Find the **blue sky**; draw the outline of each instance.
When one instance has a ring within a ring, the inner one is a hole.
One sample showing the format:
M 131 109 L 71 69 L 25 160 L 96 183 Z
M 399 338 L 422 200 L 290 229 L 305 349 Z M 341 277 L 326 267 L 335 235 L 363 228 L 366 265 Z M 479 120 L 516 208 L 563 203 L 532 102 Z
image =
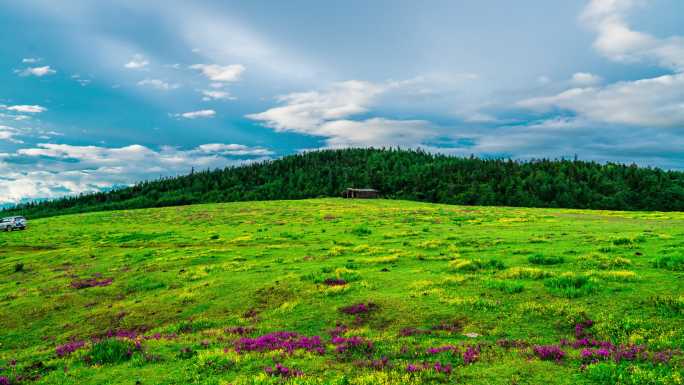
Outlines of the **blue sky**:
M 328 2 L 297 0 L 284 2 L 250 1 L 6 0 L 0 3 L 0 154 L 0 205 L 111 188 L 150 178 L 186 173 L 192 168 L 213 168 L 272 158 L 309 149 L 360 146 L 402 146 L 458 155 L 503 156 L 517 159 L 579 157 L 587 160 L 624 162 L 684 170 L 684 2 L 677 0 L 538 0 L 362 1 Z

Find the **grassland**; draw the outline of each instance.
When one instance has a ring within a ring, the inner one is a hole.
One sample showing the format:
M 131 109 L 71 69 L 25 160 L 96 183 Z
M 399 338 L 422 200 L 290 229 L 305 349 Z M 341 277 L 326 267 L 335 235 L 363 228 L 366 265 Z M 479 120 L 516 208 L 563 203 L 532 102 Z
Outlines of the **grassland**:
M 231 203 L 71 215 L 31 221 L 29 230 L 0 234 L 0 382 L 30 384 L 341 384 L 452 383 L 485 384 L 683 384 L 684 312 L 684 213 L 651 213 L 451 206 L 399 201 L 314 200 Z

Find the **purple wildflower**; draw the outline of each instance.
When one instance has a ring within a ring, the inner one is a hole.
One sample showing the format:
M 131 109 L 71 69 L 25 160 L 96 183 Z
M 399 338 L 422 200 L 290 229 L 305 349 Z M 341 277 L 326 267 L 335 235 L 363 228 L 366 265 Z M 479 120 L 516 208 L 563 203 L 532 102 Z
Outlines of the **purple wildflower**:
M 479 347 L 475 347 L 469 346 L 463 354 L 463 360 L 465 364 L 471 364 L 475 362 L 479 359 L 480 350 Z
M 279 363 L 276 363 L 275 367 L 268 367 L 264 368 L 265 373 L 272 376 L 289 377 L 294 377 L 304 375 L 301 371 L 295 369 L 291 369 L 286 367 Z
M 388 366 L 389 366 L 389 360 L 388 358 L 383 356 L 380 360 L 373 360 L 370 365 L 373 369 L 377 370 L 381 370 Z
M 429 362 L 424 362 L 421 364 L 415 364 L 409 363 L 406 368 L 406 372 L 412 373 L 429 370 L 433 370 L 437 373 L 440 373 L 450 375 L 453 369 L 451 364 L 444 365 L 438 361 L 431 365 Z
M 309 337 L 303 336 L 293 332 L 276 332 L 253 338 L 249 338 L 245 337 L 241 338 L 235 342 L 235 350 L 239 353 L 245 351 L 257 351 L 261 352 L 266 351 L 281 350 L 290 353 L 300 349 L 321 354 L 325 354 L 325 349 L 320 337 L 318 336 Z
M 55 349 L 56 355 L 61 358 L 62 357 L 69 355 L 75 351 L 85 346 L 85 342 L 83 341 L 72 341 L 74 342 L 69 342 L 65 344 L 57 346 Z
M 575 336 L 577 339 L 589 336 L 589 333 L 585 330 L 592 327 L 594 323 L 594 321 L 589 319 L 586 320 L 576 324 L 575 327 Z
M 415 335 L 430 334 L 431 334 L 431 330 L 424 330 L 411 327 L 412 328 L 406 328 L 402 329 L 399 333 L 400 336 L 406 337 Z
M 345 333 L 348 329 L 349 328 L 345 325 L 340 323 L 337 323 L 335 328 L 328 331 L 331 337 L 336 337 L 341 335 Z
M 553 360 L 559 362 L 565 357 L 566 353 L 561 349 L 557 346 L 553 345 L 537 345 L 533 347 L 534 353 L 542 360 Z
M 344 279 L 328 278 L 323 281 L 324 284 L 328 286 L 342 286 L 347 284 L 347 283 Z
M 10 382 L 8 378 L 4 376 L 0 376 L 0 385 L 10 385 Z
M 348 306 L 342 308 L 339 310 L 343 313 L 351 315 L 364 314 L 369 313 L 377 307 L 374 303 L 368 302 L 370 303 L 361 303 Z
M 661 363 L 662 364 L 667 364 L 671 360 L 673 356 L 673 352 L 671 351 L 660 351 L 662 352 L 658 352 L 654 353 L 652 361 L 657 364 Z
M 452 371 L 452 366 L 451 364 L 443 365 L 438 361 L 433 365 L 434 370 L 438 373 L 450 374 Z
M 451 345 L 444 345 L 446 346 L 434 347 L 428 348 L 427 351 L 428 354 L 438 354 L 443 352 L 450 351 L 456 352 L 459 349 L 455 346 Z
M 358 336 L 353 336 L 348 338 L 337 336 L 331 338 L 332 344 L 336 345 L 336 352 L 341 353 L 352 353 L 356 352 L 363 353 L 370 353 L 373 349 L 373 342 Z

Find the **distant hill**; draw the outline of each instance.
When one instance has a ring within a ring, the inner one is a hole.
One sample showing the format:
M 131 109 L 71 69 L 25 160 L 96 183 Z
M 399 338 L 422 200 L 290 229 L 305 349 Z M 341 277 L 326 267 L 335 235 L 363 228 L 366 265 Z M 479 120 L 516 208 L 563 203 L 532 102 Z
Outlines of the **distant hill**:
M 378 189 L 383 197 L 452 204 L 628 210 L 684 211 L 684 173 L 629 165 L 563 160 L 537 160 L 525 162 L 497 159 L 466 158 L 432 154 L 417 150 L 377 149 L 343 149 L 317 151 L 287 156 L 276 160 L 210 171 L 194 172 L 188 175 L 142 182 L 131 187 L 47 201 L 23 204 L 2 211 L 1 215 L 23 215 L 32 218 L 82 212 L 236 201 L 295 199 L 338 196 L 347 187 L 365 187 Z

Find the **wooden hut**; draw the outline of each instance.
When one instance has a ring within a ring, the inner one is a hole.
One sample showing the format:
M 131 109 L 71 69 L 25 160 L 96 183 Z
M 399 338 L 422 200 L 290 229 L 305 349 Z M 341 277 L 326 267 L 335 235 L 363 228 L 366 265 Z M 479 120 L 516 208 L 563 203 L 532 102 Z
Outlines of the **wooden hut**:
M 353 198 L 370 199 L 379 197 L 379 192 L 374 189 L 365 189 L 347 188 L 342 194 L 344 198 Z

